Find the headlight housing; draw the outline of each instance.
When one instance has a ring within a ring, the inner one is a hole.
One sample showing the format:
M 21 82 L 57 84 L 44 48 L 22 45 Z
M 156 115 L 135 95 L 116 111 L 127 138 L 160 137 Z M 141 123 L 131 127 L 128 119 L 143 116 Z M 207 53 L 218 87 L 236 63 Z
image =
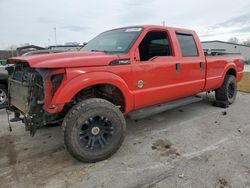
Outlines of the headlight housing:
M 51 96 L 54 96 L 55 93 L 61 84 L 64 78 L 64 73 L 62 73 L 58 74 L 52 75 L 50 81 L 51 79 L 51 86 L 52 84 L 51 92 Z

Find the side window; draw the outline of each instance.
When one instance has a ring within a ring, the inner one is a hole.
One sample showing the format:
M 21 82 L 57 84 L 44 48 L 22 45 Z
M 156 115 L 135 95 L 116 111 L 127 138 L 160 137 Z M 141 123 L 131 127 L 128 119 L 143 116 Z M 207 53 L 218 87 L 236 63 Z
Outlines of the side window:
M 146 61 L 156 56 L 171 56 L 172 54 L 171 48 L 168 36 L 166 32 L 162 31 L 150 31 L 152 32 L 148 32 L 142 41 L 139 46 L 140 60 L 142 61 Z
M 177 33 L 177 38 L 179 42 L 181 49 L 183 58 L 184 57 L 193 57 L 198 56 L 198 52 L 196 44 L 194 39 L 192 35 L 191 34 L 187 34 Z

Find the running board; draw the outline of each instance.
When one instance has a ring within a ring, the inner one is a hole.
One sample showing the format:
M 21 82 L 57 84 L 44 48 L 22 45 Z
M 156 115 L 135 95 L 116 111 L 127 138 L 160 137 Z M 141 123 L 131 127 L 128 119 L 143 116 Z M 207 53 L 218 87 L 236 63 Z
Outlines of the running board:
M 173 109 L 178 107 L 183 106 L 197 102 L 201 101 L 202 99 L 202 97 L 198 96 L 190 96 L 192 97 L 188 97 L 165 103 L 159 105 L 155 105 L 150 107 L 148 107 L 130 112 L 129 114 L 128 112 L 128 117 L 135 120 L 143 119 L 143 118 L 151 116 L 165 111 L 168 110 Z

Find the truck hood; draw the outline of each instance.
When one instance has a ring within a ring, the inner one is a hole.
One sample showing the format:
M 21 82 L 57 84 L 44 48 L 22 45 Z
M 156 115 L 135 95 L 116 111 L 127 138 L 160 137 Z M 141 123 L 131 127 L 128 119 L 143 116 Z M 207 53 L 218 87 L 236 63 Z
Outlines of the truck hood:
M 119 59 L 119 55 L 114 55 L 106 54 L 102 52 L 63 52 L 65 53 L 45 54 L 39 55 L 21 56 L 15 57 L 8 59 L 7 63 L 10 64 L 14 64 L 20 62 L 27 62 L 31 68 L 65 68 L 70 67 L 99 66 L 103 66 L 108 65 L 111 61 Z

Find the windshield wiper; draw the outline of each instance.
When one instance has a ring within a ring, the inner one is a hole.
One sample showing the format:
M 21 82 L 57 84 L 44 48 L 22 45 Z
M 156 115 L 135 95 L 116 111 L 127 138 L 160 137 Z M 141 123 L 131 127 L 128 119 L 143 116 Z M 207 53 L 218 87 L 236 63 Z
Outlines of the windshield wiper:
M 102 50 L 97 50 L 93 49 L 93 50 L 90 51 L 93 52 L 101 52 L 113 54 L 115 52 Z

